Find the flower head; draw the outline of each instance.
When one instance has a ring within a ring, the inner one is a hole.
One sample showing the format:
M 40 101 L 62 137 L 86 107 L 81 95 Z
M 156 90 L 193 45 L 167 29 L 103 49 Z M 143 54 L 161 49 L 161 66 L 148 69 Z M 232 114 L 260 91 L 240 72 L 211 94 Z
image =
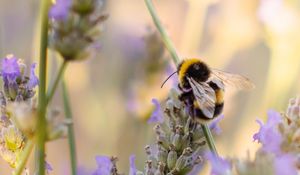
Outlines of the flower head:
M 51 165 L 47 162 L 45 162 L 45 164 L 46 172 L 49 174 L 52 170 L 53 172 L 53 169 Z
M 11 167 L 16 167 L 16 166 L 18 163 L 19 158 L 20 154 L 24 147 L 25 142 L 25 138 L 21 132 L 13 125 L 9 125 L 8 127 L 4 127 L 1 129 L 0 138 L 0 155 L 5 161 L 9 163 Z
M 129 157 L 130 165 L 129 175 L 136 175 L 137 171 L 135 164 L 135 155 L 132 155 Z
M 21 73 L 20 68 L 18 63 L 18 59 L 12 55 L 8 55 L 7 57 L 3 58 L 2 63 L 1 75 L 3 78 L 5 83 L 14 82 L 17 77 L 21 76 Z
M 281 152 L 280 150 L 280 146 L 282 142 L 282 137 L 278 130 L 278 125 L 282 120 L 282 119 L 279 113 L 275 112 L 277 111 L 270 110 L 268 113 L 268 119 L 265 125 L 263 122 L 259 120 L 257 120 L 258 124 L 260 125 L 260 129 L 258 133 L 254 134 L 253 139 L 263 144 L 263 150 L 267 152 L 271 152 L 275 154 L 277 154 Z
M 289 154 L 285 154 L 278 156 L 274 161 L 274 166 L 276 175 L 297 175 L 296 161 L 295 157 Z
M 36 63 L 35 63 L 31 65 L 30 74 L 29 80 L 27 84 L 30 89 L 31 89 L 38 85 L 39 83 L 39 82 L 38 78 L 35 74 Z
M 56 20 L 65 20 L 67 18 L 71 5 L 72 5 L 72 1 L 70 0 L 56 0 L 56 2 L 51 8 L 49 11 L 49 17 L 50 17 Z
M 231 170 L 231 166 L 230 162 L 222 158 L 217 156 L 210 152 L 207 152 L 205 155 L 206 158 L 210 161 L 211 165 L 211 174 L 214 175 L 223 175 L 230 174 Z
M 32 98 L 35 93 L 36 92 L 32 89 L 37 86 L 39 82 L 38 78 L 35 74 L 34 72 L 36 65 L 35 63 L 31 65 L 30 71 L 30 75 L 28 76 L 25 75 L 26 66 L 22 61 L 21 59 L 18 60 L 17 58 L 12 55 L 8 55 L 8 56 L 2 59 L 1 68 L 1 74 L 3 81 L 4 92 L 6 99 L 7 97 L 9 101 L 25 101 L 31 98 Z
M 152 99 L 152 102 L 155 106 L 155 108 L 153 112 L 148 121 L 148 123 L 155 123 L 157 122 L 162 123 L 164 121 L 163 114 L 159 101 L 156 99 Z
M 98 156 L 97 155 L 96 160 L 98 167 L 94 173 L 92 174 L 95 175 L 109 175 L 112 169 L 113 164 L 112 163 L 110 158 L 106 156 Z

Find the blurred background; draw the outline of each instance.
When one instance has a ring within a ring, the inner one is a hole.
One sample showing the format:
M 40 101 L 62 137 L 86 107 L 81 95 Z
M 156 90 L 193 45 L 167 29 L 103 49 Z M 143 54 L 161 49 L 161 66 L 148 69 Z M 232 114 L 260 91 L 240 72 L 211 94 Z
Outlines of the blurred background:
M 212 67 L 223 70 L 244 75 L 250 78 L 255 83 L 256 87 L 253 91 L 237 91 L 231 88 L 226 89 L 224 118 L 221 122 L 222 133 L 215 137 L 217 147 L 221 155 L 228 156 L 245 157 L 248 149 L 251 157 L 259 144 L 253 142 L 252 136 L 258 129 L 257 118 L 265 119 L 268 109 L 274 109 L 280 112 L 284 112 L 289 99 L 296 96 L 300 89 L 300 0 L 189 0 L 154 0 L 154 4 L 161 19 L 182 58 L 188 58 L 193 57 L 200 58 Z M 137 154 L 137 169 L 143 169 L 145 159 L 144 146 L 154 141 L 153 125 L 147 124 L 147 119 L 153 109 L 151 98 L 157 98 L 163 101 L 167 96 L 168 90 L 178 82 L 175 76 L 162 90 L 160 86 L 167 76 L 176 69 L 157 34 L 143 0 L 107 0 L 104 4 L 105 13 L 110 15 L 103 28 L 101 48 L 99 48 L 92 58 L 84 61 L 71 63 L 66 72 L 66 79 L 70 90 L 71 102 L 73 113 L 79 166 L 88 170 L 92 170 L 96 168 L 95 155 L 115 155 L 119 157 L 118 165 L 121 172 L 128 173 L 128 158 L 130 154 Z M 13 53 L 18 57 L 23 58 L 29 63 L 38 59 L 39 13 L 39 1 L 35 0 L 20 1 L 16 0 L 0 0 L 0 57 Z M 47 160 L 53 167 L 52 175 L 69 174 L 69 158 L 67 140 L 62 139 L 47 144 Z M 50 83 L 55 74 L 57 65 L 60 60 L 56 53 L 50 52 L 49 59 L 52 64 L 48 75 Z M 61 95 L 59 91 L 50 107 L 54 109 L 59 109 L 63 112 Z M 7 163 L 0 159 L 0 174 L 9 174 L 11 170 Z

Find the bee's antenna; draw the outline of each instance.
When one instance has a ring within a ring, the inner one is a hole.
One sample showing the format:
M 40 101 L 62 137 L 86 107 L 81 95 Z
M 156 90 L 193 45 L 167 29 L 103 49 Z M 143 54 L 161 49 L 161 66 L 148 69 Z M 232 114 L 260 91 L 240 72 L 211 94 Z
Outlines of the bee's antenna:
M 163 88 L 164 84 L 176 73 L 178 72 L 176 71 L 174 72 L 162 83 L 161 88 Z

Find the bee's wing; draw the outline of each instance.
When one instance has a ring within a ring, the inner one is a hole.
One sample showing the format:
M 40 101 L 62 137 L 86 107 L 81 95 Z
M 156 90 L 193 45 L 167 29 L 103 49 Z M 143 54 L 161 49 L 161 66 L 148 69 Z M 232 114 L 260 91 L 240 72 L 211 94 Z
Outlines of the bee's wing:
M 216 98 L 214 90 L 206 83 L 197 82 L 193 79 L 192 78 L 188 78 L 190 84 L 192 88 L 194 96 L 197 101 L 200 108 L 206 117 L 211 118 L 213 118 L 215 108 L 215 104 Z
M 212 74 L 213 78 L 219 79 L 220 80 L 226 85 L 232 86 L 237 88 L 240 89 L 247 89 L 247 90 L 255 88 L 255 86 L 248 78 L 238 74 L 234 74 L 226 72 L 220 70 L 212 69 Z

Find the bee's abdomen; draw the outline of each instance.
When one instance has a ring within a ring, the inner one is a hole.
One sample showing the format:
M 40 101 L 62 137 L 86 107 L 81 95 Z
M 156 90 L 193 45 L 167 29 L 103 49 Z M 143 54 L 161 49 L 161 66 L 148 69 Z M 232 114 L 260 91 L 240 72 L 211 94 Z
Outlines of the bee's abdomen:
M 218 116 L 222 113 L 224 105 L 224 90 L 219 87 L 214 83 L 213 82 L 209 82 L 209 85 L 214 89 L 216 97 L 215 108 L 213 118 L 210 118 L 205 115 L 199 106 L 196 100 L 195 98 L 194 100 L 193 107 L 193 117 L 197 120 L 198 120 L 203 123 L 207 122 Z
M 200 123 L 204 123 L 209 122 L 212 118 L 207 117 L 203 112 L 198 106 L 194 106 L 193 113 L 193 115 L 194 119 L 198 120 Z
M 223 103 L 217 104 L 216 104 L 214 113 L 214 117 L 216 117 L 220 115 L 222 113 L 224 105 L 224 101 Z
M 213 82 L 209 82 L 209 85 L 214 89 L 216 98 L 215 106 L 214 117 L 216 117 L 222 113 L 224 105 L 224 90 L 217 86 L 218 85 Z

